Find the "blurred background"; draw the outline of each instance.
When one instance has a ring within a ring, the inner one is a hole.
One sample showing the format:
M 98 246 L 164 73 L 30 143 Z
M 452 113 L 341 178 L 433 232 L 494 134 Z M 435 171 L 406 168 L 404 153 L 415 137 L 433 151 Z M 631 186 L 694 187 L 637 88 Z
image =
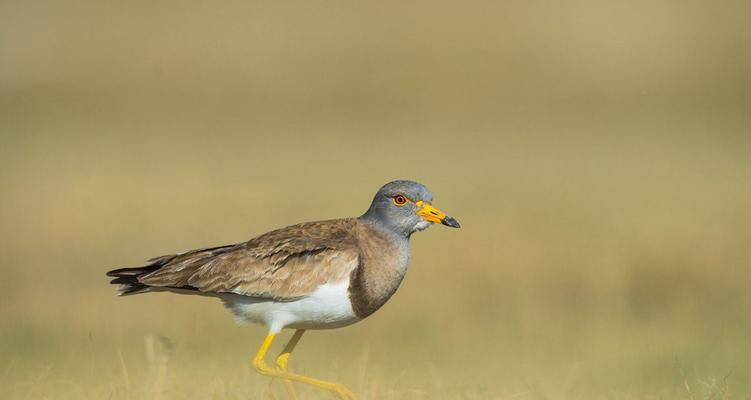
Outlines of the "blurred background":
M 103 272 L 114 267 L 134 266 L 153 256 L 245 240 L 269 230 L 302 221 L 361 215 L 382 183 L 398 178 L 422 181 L 436 193 L 435 204 L 462 222 L 461 231 L 436 227 L 413 238 L 410 270 L 397 295 L 374 316 L 350 328 L 306 334 L 291 362 L 296 371 L 346 383 L 364 399 L 522 399 L 747 398 L 751 393 L 751 268 L 751 47 L 750 3 L 743 1 L 630 1 L 311 2 L 25 1 L 0 1 L 0 365 L 0 392 L 8 399 L 286 399 L 282 384 L 255 375 L 249 362 L 266 332 L 259 326 L 238 327 L 217 300 L 164 294 L 118 298 Z M 328 393 L 298 387 L 302 399 L 328 399 Z

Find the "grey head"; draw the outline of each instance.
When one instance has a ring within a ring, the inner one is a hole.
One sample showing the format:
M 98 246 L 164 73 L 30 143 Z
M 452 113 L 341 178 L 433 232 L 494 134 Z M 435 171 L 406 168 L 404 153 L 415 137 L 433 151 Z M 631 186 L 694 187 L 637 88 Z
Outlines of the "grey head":
M 449 227 L 460 228 L 459 222 L 432 206 L 433 196 L 432 192 L 423 185 L 417 182 L 406 180 L 398 180 L 388 183 L 380 188 L 375 195 L 370 207 L 360 218 L 367 221 L 375 223 L 393 233 L 403 237 L 409 238 L 412 233 L 426 229 L 434 223 L 440 223 Z

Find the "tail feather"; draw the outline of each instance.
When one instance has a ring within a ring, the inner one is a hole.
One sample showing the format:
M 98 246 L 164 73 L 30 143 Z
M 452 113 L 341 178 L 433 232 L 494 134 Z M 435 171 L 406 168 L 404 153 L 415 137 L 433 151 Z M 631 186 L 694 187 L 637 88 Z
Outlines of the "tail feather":
M 116 278 L 109 283 L 118 285 L 118 294 L 121 296 L 141 293 L 153 290 L 163 289 L 168 286 L 160 287 L 154 287 L 141 283 L 139 279 L 142 276 L 158 270 L 174 261 L 182 258 L 189 259 L 194 256 L 203 254 L 214 255 L 228 251 L 236 247 L 236 245 L 225 245 L 210 248 L 200 249 L 189 251 L 184 253 L 165 255 L 153 258 L 147 261 L 146 265 L 139 267 L 129 267 L 112 270 L 107 272 L 106 276 Z M 172 289 L 181 289 L 195 291 L 195 288 L 188 286 L 181 286 L 179 287 L 168 287 Z
M 138 278 L 142 275 L 152 272 L 160 268 L 161 265 L 152 264 L 141 267 L 133 267 L 117 269 L 107 272 L 105 275 L 116 278 L 110 281 L 110 284 L 118 284 L 118 295 L 122 296 L 140 293 L 148 291 L 149 287 L 146 285 L 139 282 Z

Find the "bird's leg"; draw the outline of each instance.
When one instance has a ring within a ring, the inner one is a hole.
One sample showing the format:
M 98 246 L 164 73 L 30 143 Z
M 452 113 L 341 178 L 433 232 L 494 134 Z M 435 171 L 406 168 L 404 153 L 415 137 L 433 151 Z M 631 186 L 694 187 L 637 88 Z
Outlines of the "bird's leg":
M 265 356 L 272 344 L 276 335 L 275 333 L 269 333 L 255 356 L 253 360 L 253 365 L 257 372 L 263 375 L 293 381 L 304 383 L 331 391 L 341 400 L 356 400 L 354 394 L 342 384 L 320 380 L 313 378 L 289 372 L 285 370 L 270 368 L 265 361 Z M 301 332 L 298 336 L 297 331 L 291 341 L 297 337 L 297 342 L 302 334 Z M 285 354 L 284 352 L 280 357 Z
M 290 355 L 301 338 L 305 331 L 304 329 L 299 329 L 295 331 L 292 337 L 286 345 L 282 352 L 276 359 L 276 365 L 283 371 L 287 371 L 288 362 Z
M 295 331 L 292 337 L 289 341 L 285 346 L 282 352 L 276 359 L 276 364 L 278 368 L 282 371 L 287 371 L 287 368 L 290 355 L 301 338 L 305 331 L 304 329 L 299 329 Z M 298 396 L 291 380 L 284 380 L 285 385 L 290 398 L 294 400 L 298 400 Z

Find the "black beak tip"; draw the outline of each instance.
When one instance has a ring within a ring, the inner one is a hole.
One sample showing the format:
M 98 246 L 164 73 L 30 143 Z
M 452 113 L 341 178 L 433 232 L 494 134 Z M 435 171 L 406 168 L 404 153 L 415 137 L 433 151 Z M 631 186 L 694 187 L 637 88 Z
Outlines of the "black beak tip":
M 452 217 L 448 216 L 446 216 L 441 222 L 443 225 L 455 228 L 460 228 L 460 225 L 458 221 Z

